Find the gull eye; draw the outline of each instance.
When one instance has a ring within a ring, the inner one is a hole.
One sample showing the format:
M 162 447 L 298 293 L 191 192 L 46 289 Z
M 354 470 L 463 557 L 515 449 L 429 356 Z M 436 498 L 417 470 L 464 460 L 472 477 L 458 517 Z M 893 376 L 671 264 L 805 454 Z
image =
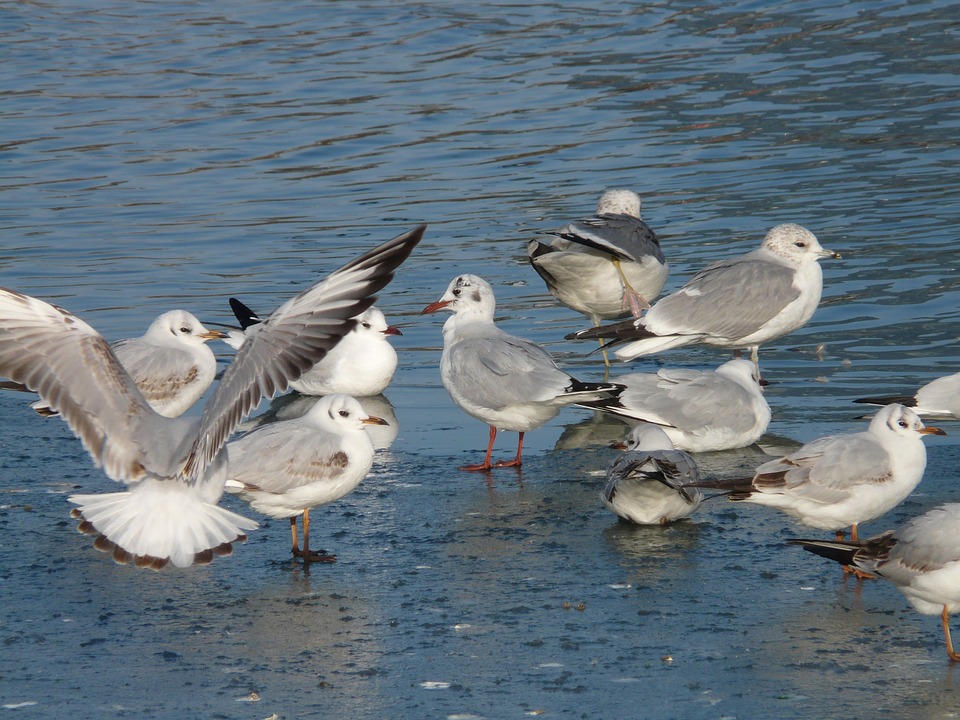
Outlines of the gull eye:
M 461 293 L 461 288 L 455 288 L 452 292 L 455 296 L 459 296 Z
M 909 427 L 909 423 L 904 420 L 901 420 L 897 422 L 900 427 L 905 429 Z
M 340 410 L 338 414 L 342 417 L 348 417 L 350 416 L 350 412 L 346 410 Z
M 362 325 L 363 328 L 369 329 L 371 326 L 369 322 L 363 322 Z
M 189 327 L 184 326 L 180 328 L 180 332 L 184 334 L 190 334 L 191 331 Z
M 799 248 L 805 248 L 807 245 L 807 243 L 803 241 L 795 241 L 794 245 Z

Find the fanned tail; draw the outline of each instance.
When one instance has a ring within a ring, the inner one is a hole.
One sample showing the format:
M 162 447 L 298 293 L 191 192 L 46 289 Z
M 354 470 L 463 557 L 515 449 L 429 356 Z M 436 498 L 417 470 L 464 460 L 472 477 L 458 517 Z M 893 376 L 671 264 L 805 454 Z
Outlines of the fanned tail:
M 178 484 L 168 481 L 146 480 L 127 492 L 72 496 L 68 499 L 79 507 L 70 512 L 73 517 L 80 519 L 78 530 L 84 534 L 97 535 L 94 545 L 99 550 L 112 553 L 114 560 L 122 564 L 132 562 L 137 566 L 158 570 L 170 563 L 178 567 L 209 563 L 217 556 L 229 555 L 232 551 L 232 543 L 246 539 L 246 533 L 258 528 L 258 523 L 219 506 L 202 500 Z

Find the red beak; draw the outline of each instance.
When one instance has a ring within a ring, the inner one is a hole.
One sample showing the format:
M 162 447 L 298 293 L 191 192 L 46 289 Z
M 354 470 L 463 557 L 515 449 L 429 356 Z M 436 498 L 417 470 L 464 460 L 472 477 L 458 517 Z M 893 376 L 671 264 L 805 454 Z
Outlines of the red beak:
M 449 305 L 452 301 L 449 300 L 445 301 L 442 300 L 431 303 L 422 310 L 420 314 L 429 314 L 434 313 L 442 309 Z
M 381 331 L 386 335 L 402 335 L 401 331 L 395 327 L 389 325 L 385 330 Z

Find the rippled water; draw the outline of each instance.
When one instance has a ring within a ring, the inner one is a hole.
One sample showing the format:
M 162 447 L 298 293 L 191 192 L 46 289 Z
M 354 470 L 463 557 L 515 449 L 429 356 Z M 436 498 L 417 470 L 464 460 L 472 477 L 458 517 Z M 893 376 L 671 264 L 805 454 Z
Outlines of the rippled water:
M 936 620 L 914 614 L 894 588 L 882 583 L 856 584 L 781 541 L 807 531 L 764 509 L 713 502 L 690 521 L 662 530 L 620 526 L 595 497 L 620 424 L 571 409 L 529 437 L 524 469 L 496 473 L 493 486 L 454 468 L 480 457 L 486 428 L 456 409 L 438 383 L 441 318 L 417 316 L 459 271 L 477 272 L 495 285 L 502 327 L 544 343 L 578 377 L 600 377 L 599 357 L 562 337 L 586 321 L 554 303 L 525 261 L 526 240 L 591 211 L 603 188 L 635 188 L 671 262 L 670 291 L 708 262 L 751 250 L 776 222 L 801 222 L 844 259 L 824 263 L 824 302 L 809 326 L 763 350 L 774 417 L 765 449 L 863 426 L 852 397 L 908 389 L 956 369 L 960 84 L 954 3 L 623 3 L 597 10 L 591 3 L 239 2 L 229 3 L 9 3 L 0 7 L 0 36 L 6 60 L 0 112 L 0 284 L 55 301 L 83 316 L 111 340 L 138 334 L 161 311 L 181 305 L 209 322 L 229 322 L 228 295 L 239 295 L 263 312 L 369 247 L 426 220 L 428 236 L 378 303 L 405 334 L 396 341 L 402 365 L 389 391 L 400 433 L 356 493 L 316 514 L 315 532 L 340 562 L 307 570 L 287 560 L 286 523 L 268 523 L 231 557 L 209 567 L 155 574 L 115 566 L 74 532 L 65 494 L 110 487 L 63 424 L 34 417 L 15 394 L 0 395 L 3 452 L 0 458 L 0 714 L 21 717 L 421 718 L 600 717 L 954 717 L 960 709 Z M 864 530 L 878 531 L 941 502 L 957 500 L 957 424 L 947 424 L 948 438 L 932 439 L 925 482 L 903 507 Z M 732 474 L 755 467 L 764 455 L 753 448 L 701 458 L 708 475 Z M 717 350 L 687 349 L 630 365 L 714 366 L 724 358 Z M 497 450 L 508 455 L 516 437 L 507 433 Z

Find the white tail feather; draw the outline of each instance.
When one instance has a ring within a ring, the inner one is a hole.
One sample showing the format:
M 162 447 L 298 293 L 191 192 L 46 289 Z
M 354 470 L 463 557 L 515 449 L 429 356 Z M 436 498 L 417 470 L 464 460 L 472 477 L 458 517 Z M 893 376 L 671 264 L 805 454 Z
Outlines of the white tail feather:
M 701 336 L 697 335 L 687 336 L 655 336 L 631 342 L 615 350 L 615 354 L 619 360 L 627 361 L 641 356 L 648 355 L 697 342 Z
M 105 538 L 136 558 L 149 558 L 172 563 L 179 568 L 192 565 L 197 555 L 232 543 L 258 527 L 258 523 L 202 499 L 175 482 L 147 480 L 127 492 L 70 496 L 69 501 L 79 506 L 79 514 Z

